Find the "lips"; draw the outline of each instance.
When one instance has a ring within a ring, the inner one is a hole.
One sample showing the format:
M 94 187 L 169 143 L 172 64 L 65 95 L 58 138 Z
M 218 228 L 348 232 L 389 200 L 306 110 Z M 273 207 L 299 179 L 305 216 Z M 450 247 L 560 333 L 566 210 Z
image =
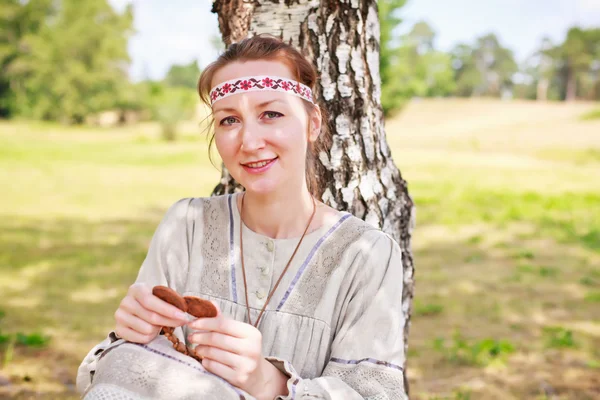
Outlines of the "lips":
M 241 164 L 245 167 L 250 168 L 257 168 L 255 169 L 261 168 L 269 164 L 278 158 L 276 156 L 275 158 L 257 161 L 246 163 Z
M 278 162 L 278 157 L 274 157 L 276 158 L 268 159 L 258 160 L 246 163 L 241 165 L 244 171 L 249 174 L 256 176 L 259 176 L 267 172 L 274 165 Z

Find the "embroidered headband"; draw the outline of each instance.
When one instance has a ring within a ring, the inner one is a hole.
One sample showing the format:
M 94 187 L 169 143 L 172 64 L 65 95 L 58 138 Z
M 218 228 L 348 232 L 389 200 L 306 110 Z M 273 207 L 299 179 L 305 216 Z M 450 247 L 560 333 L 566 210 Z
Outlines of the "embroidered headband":
M 235 94 L 256 91 L 274 91 L 288 93 L 302 98 L 313 103 L 312 92 L 309 87 L 301 83 L 291 79 L 275 76 L 247 76 L 223 82 L 211 89 L 210 93 L 211 105 L 214 105 L 217 101 Z

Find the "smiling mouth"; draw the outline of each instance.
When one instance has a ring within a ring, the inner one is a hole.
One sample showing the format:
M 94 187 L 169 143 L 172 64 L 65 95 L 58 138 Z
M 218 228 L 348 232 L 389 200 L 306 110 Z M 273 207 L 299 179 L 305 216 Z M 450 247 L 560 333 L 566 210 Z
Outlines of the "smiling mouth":
M 265 166 L 277 159 L 279 157 L 275 157 L 275 158 L 267 160 L 263 160 L 255 162 L 247 163 L 241 165 L 251 168 L 260 168 Z

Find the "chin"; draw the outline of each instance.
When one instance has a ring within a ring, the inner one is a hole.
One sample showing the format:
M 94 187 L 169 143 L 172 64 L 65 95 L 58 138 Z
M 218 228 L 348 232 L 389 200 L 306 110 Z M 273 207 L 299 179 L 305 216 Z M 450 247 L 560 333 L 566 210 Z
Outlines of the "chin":
M 246 191 L 258 195 L 265 195 L 273 193 L 279 191 L 279 186 L 274 182 L 247 182 L 245 186 L 243 183 L 241 183 L 244 187 Z

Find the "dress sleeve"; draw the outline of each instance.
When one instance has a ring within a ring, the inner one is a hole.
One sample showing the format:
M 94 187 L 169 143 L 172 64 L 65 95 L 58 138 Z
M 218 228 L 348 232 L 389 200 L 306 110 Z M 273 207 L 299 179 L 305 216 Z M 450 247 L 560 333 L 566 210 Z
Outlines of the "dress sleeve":
M 332 343 L 330 358 L 321 376 L 313 379 L 303 379 L 288 361 L 273 357 L 266 357 L 269 361 L 288 377 L 287 387 L 289 392 L 288 396 L 280 396 L 276 399 L 316 399 L 345 400 L 360 399 L 393 400 L 408 399 L 404 385 L 404 374 L 403 367 L 405 359 L 404 332 L 405 320 L 402 305 L 403 277 L 403 269 L 400 246 L 386 234 L 378 230 L 369 232 L 371 239 L 361 250 L 361 254 L 354 260 L 358 268 L 355 278 L 357 283 L 352 286 L 344 304 L 345 308 Z
M 186 198 L 178 201 L 169 208 L 156 230 L 150 243 L 149 249 L 136 278 L 136 283 L 143 282 L 150 286 L 163 285 L 171 287 L 178 291 L 182 289 L 187 273 L 189 265 L 189 248 L 193 227 L 189 227 L 190 211 L 190 204 L 193 199 Z M 91 383 L 96 369 L 96 365 L 103 352 L 112 346 L 124 341 L 118 337 L 112 330 L 103 341 L 91 349 L 79 366 L 76 381 L 77 390 L 81 393 L 85 392 Z M 183 335 L 179 327 L 175 332 L 181 339 Z

